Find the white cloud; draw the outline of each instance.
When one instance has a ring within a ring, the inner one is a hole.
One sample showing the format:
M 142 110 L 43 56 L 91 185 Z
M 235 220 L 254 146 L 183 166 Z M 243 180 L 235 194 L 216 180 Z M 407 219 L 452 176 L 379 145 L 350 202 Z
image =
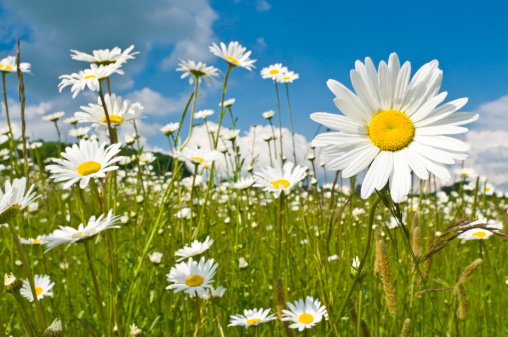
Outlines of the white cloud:
M 256 10 L 259 12 L 269 11 L 271 9 L 271 5 L 265 0 L 257 0 L 255 4 Z
M 493 101 L 487 102 L 479 106 L 479 107 L 475 112 L 479 113 L 480 117 L 474 126 L 476 129 L 495 130 L 504 130 L 508 129 L 508 94 Z
M 125 97 L 134 102 L 140 102 L 144 107 L 144 113 L 147 115 L 152 115 L 161 116 L 170 114 L 178 112 L 182 112 L 188 100 L 188 97 L 181 96 L 180 98 L 176 99 L 170 97 L 166 97 L 160 93 L 152 90 L 146 87 L 141 90 L 138 90 L 130 93 Z
M 256 42 L 259 49 L 262 50 L 266 49 L 267 45 L 266 41 L 264 37 L 260 37 L 256 39 Z

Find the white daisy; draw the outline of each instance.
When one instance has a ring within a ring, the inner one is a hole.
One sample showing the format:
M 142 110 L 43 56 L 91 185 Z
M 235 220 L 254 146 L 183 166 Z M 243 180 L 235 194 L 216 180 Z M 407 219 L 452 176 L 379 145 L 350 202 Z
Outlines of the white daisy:
M 112 127 L 116 127 L 124 123 L 133 121 L 144 117 L 142 114 L 144 107 L 138 102 L 131 104 L 129 100 L 124 100 L 119 96 L 106 94 L 104 98 L 110 121 Z M 92 123 L 92 127 L 95 127 L 97 132 L 102 131 L 106 131 L 108 128 L 107 120 L 100 96 L 99 96 L 97 104 L 89 104 L 89 106 L 81 106 L 81 109 L 85 111 L 85 112 L 80 111 L 75 113 L 75 117 L 79 118 L 79 122 L 88 122 Z
M 107 146 L 105 142 L 100 145 L 95 141 L 80 140 L 79 146 L 75 144 L 71 147 L 67 147 L 61 155 L 64 159 L 54 158 L 50 159 L 59 165 L 49 165 L 46 167 L 52 174 L 51 178 L 56 182 L 67 181 L 63 186 L 65 190 L 78 181 L 80 181 L 80 186 L 82 189 L 87 186 L 91 178 L 101 178 L 105 177 L 106 173 L 110 171 L 117 170 L 119 166 L 110 166 L 123 158 L 119 157 L 114 158 L 120 151 L 121 144 L 119 143 Z
M 17 70 L 17 66 L 16 57 L 12 56 L 7 57 L 0 60 L 0 72 L 5 73 L 9 73 L 16 72 Z M 20 63 L 20 68 L 22 72 L 25 72 L 30 73 L 30 67 L 31 67 L 30 63 Z
M 75 54 L 71 54 L 72 59 L 93 63 L 97 65 L 108 65 L 117 63 L 121 64 L 125 62 L 129 59 L 134 59 L 134 55 L 138 54 L 139 52 L 130 53 L 134 46 L 133 44 L 122 53 L 121 48 L 116 47 L 111 50 L 105 49 L 94 50 L 92 55 L 81 52 L 74 50 L 70 50 Z
M 447 93 L 438 94 L 442 79 L 442 72 L 438 67 L 438 62 L 434 60 L 420 68 L 410 82 L 410 65 L 407 61 L 401 68 L 397 54 L 392 53 L 387 66 L 384 61 L 379 64 L 379 74 L 370 58 L 365 58 L 365 64 L 356 61 L 356 70 L 351 70 L 351 78 L 356 95 L 339 82 L 332 80 L 327 82 L 329 88 L 337 96 L 334 101 L 345 116 L 326 113 L 315 113 L 310 116 L 313 120 L 339 132 L 320 134 L 311 143 L 316 146 L 328 146 L 324 153 L 335 157 L 328 165 L 329 170 L 341 170 L 344 178 L 352 177 L 368 167 L 368 170 L 362 185 L 361 195 L 364 199 L 370 196 L 375 189 L 380 190 L 389 182 L 392 199 L 398 203 L 408 193 L 411 186 L 411 169 L 421 179 L 427 179 L 430 172 L 442 180 L 448 181 L 451 176 L 444 164 L 453 164 L 457 160 L 467 159 L 468 144 L 443 134 L 465 133 L 467 129 L 460 126 L 478 119 L 478 114 L 463 112 L 455 112 L 466 103 L 468 99 L 459 99 L 437 107 L 445 98 Z
M 275 80 L 282 74 L 287 72 L 288 71 L 287 67 L 283 67 L 281 63 L 278 63 L 271 65 L 268 67 L 263 68 L 260 73 L 263 79 L 270 79 Z
M 117 73 L 122 75 L 125 73 L 119 69 L 120 64 L 116 63 L 114 64 L 97 66 L 96 64 L 91 64 L 91 68 L 83 70 L 78 73 L 74 73 L 70 75 L 65 75 L 59 76 L 62 80 L 58 86 L 60 93 L 64 87 L 71 85 L 71 92 L 73 92 L 72 98 L 74 98 L 86 87 L 93 91 L 100 91 L 100 81 L 107 78 L 114 73 Z
M 159 252 L 153 252 L 152 254 L 148 254 L 149 259 L 152 263 L 156 264 L 160 264 L 163 254 Z
M 268 110 L 270 111 L 267 111 L 263 113 L 262 112 L 262 116 L 266 119 L 269 120 L 274 117 L 275 112 L 272 110 Z
M 185 259 L 193 257 L 201 254 L 210 248 L 214 241 L 214 240 L 207 236 L 206 240 L 202 243 L 197 240 L 191 243 L 191 247 L 187 246 L 175 252 L 175 256 L 179 256 L 181 257 L 175 261 L 180 262 Z
M 251 51 L 246 52 L 246 48 L 241 45 L 237 42 L 230 42 L 227 47 L 223 42 L 220 43 L 220 47 L 214 43 L 209 49 L 215 55 L 225 60 L 229 65 L 234 67 L 239 66 L 249 70 L 256 67 L 252 64 L 257 61 L 249 58 Z
M 262 309 L 256 309 L 244 310 L 244 315 L 231 315 L 231 320 L 229 326 L 243 326 L 247 328 L 253 326 L 257 326 L 262 323 L 265 323 L 272 320 L 276 320 L 276 316 L 274 314 L 268 315 L 271 309 L 266 309 L 267 310 Z
M 179 64 L 180 67 L 175 70 L 185 72 L 181 76 L 182 79 L 189 76 L 189 82 L 192 86 L 196 78 L 200 82 L 202 78 L 205 80 L 208 86 L 210 86 L 210 79 L 214 80 L 219 77 L 218 69 L 212 66 L 208 66 L 204 63 L 200 62 L 196 63 L 197 62 L 191 60 L 185 61 L 181 60 Z
M 467 230 L 461 233 L 457 238 L 463 240 L 485 240 L 489 238 L 489 237 L 494 234 L 491 231 L 479 228 L 472 228 L 474 229 Z
M 290 321 L 295 322 L 288 327 L 294 329 L 298 328 L 301 332 L 306 328 L 310 328 L 315 325 L 321 321 L 323 317 L 327 320 L 328 316 L 327 311 L 324 305 L 321 305 L 320 301 L 317 299 L 314 300 L 312 296 L 307 296 L 304 302 L 301 298 L 293 304 L 289 302 L 287 304 L 290 310 L 282 310 L 283 314 L 282 321 Z
M 240 130 L 227 130 L 222 133 L 221 136 L 224 140 L 231 141 L 235 140 L 238 136 L 240 132 Z
M 77 128 L 69 130 L 69 135 L 73 137 L 75 137 L 79 139 L 88 139 L 88 132 L 89 132 L 91 128 L 89 127 L 81 127 Z
M 5 183 L 5 188 L 4 192 L 0 187 L 0 220 L 3 222 L 7 222 L 9 217 L 13 214 L 10 212 L 18 212 L 22 210 L 29 205 L 39 197 L 33 190 L 35 185 L 30 186 L 27 192 L 26 179 L 27 178 L 23 177 L 14 179 L 12 183 L 8 180 Z
M 472 168 L 459 168 L 454 170 L 454 173 L 458 176 L 472 180 L 476 179 L 478 175 Z
M 139 159 L 140 165 L 143 166 L 147 165 L 151 163 L 156 160 L 156 156 L 151 152 L 144 152 L 140 155 Z
M 49 275 L 35 275 L 34 280 L 34 285 L 36 294 L 38 300 L 42 299 L 44 296 L 48 296 L 53 297 L 51 290 L 56 283 L 51 283 Z M 31 302 L 33 302 L 34 298 L 31 290 L 30 285 L 28 280 L 23 280 L 23 286 L 20 291 L 20 294 Z
M 20 237 L 20 241 L 22 244 L 26 244 L 35 245 L 33 244 L 41 245 L 45 243 L 46 241 L 45 242 L 46 235 L 38 235 L 34 240 L 33 238 L 25 239 Z
M 76 243 L 92 237 L 107 229 L 114 228 L 121 228 L 117 225 L 120 221 L 120 216 L 113 215 L 113 210 L 110 210 L 107 215 L 103 214 L 98 217 L 92 216 L 89 220 L 85 227 L 82 223 L 76 228 L 68 226 L 61 226 L 51 234 L 46 237 L 44 243 L 47 248 L 46 252 L 47 252 L 57 246 L 67 243 Z
M 65 112 L 57 112 L 41 117 L 44 119 L 42 120 L 48 121 L 55 122 L 59 120 L 64 114 L 65 116 Z
M 74 125 L 78 123 L 80 119 L 78 117 L 74 116 L 72 117 L 66 118 L 64 121 L 64 123 Z
M 286 72 L 281 74 L 277 76 L 276 81 L 282 83 L 293 83 L 294 80 L 299 79 L 299 75 L 293 71 L 288 71 Z
M 171 269 L 169 274 L 166 275 L 169 282 L 175 283 L 169 286 L 165 289 L 175 289 L 175 293 L 182 291 L 191 295 L 195 294 L 197 292 L 199 296 L 208 288 L 210 288 L 211 279 L 214 275 L 218 266 L 217 262 L 214 265 L 214 258 L 207 261 L 202 257 L 199 263 L 191 258 L 186 262 L 182 262 Z
M 251 186 L 255 183 L 255 179 L 252 177 L 245 177 L 247 178 L 242 178 L 233 184 L 233 188 L 238 189 L 245 189 Z
M 267 166 L 260 171 L 254 173 L 254 178 L 256 182 L 255 187 L 262 187 L 265 191 L 274 192 L 275 198 L 279 198 L 281 191 L 288 191 L 296 186 L 296 184 L 305 178 L 306 174 L 306 169 L 298 165 L 293 169 L 293 162 L 286 162 L 282 168 L 280 162 L 277 163 L 275 168 Z
M 181 151 L 175 150 L 172 155 L 173 157 L 181 159 L 186 161 L 193 165 L 198 164 L 204 167 L 210 166 L 212 162 L 220 158 L 221 156 L 219 152 L 215 150 L 206 150 L 202 148 L 197 148 L 197 147 L 193 149 L 185 148 Z
M 214 114 L 214 111 L 210 109 L 205 109 L 207 110 L 202 110 L 197 112 L 194 114 L 194 118 L 205 118 Z
M 169 123 L 160 129 L 160 131 L 164 133 L 164 135 L 168 136 L 175 132 L 179 127 L 179 123 Z
M 236 98 L 232 98 L 227 100 L 226 101 L 225 99 L 224 104 L 220 103 L 217 105 L 220 107 L 223 105 L 225 108 L 230 107 L 234 104 L 236 100 L 234 99 Z
M 218 286 L 217 288 L 210 286 L 210 290 L 212 297 L 218 298 L 222 298 L 227 289 L 222 286 Z

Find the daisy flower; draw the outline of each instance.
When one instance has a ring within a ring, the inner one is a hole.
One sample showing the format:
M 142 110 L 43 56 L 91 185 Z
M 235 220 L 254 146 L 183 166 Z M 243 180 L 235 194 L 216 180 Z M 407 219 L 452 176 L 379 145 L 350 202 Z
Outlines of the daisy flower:
M 218 69 L 212 66 L 208 66 L 204 63 L 200 62 L 196 63 L 195 61 L 189 60 L 186 62 L 181 60 L 179 64 L 180 67 L 175 70 L 185 72 L 181 76 L 181 78 L 189 77 L 189 84 L 193 84 L 195 79 L 197 79 L 199 84 L 202 78 L 206 81 L 207 85 L 210 86 L 210 79 L 214 80 L 219 77 Z
M 187 246 L 175 252 L 175 256 L 180 256 L 180 257 L 177 261 L 177 262 L 181 262 L 185 259 L 193 257 L 201 254 L 210 248 L 214 241 L 214 240 L 207 236 L 206 240 L 202 243 L 197 240 L 191 243 L 191 247 Z
M 472 168 L 459 168 L 454 170 L 454 173 L 458 176 L 472 180 L 476 179 L 478 175 Z
M 97 66 L 96 64 L 91 64 L 91 68 L 83 70 L 78 73 L 74 73 L 70 75 L 63 75 L 58 78 L 62 79 L 58 86 L 60 93 L 64 87 L 71 85 L 71 92 L 73 92 L 72 98 L 74 98 L 86 87 L 93 91 L 100 91 L 100 81 L 104 80 L 114 73 L 117 73 L 122 75 L 125 73 L 119 69 L 120 64 L 116 63 L 114 64 Z
M 125 62 L 129 59 L 134 59 L 134 55 L 138 54 L 139 52 L 130 53 L 134 47 L 132 44 L 131 46 L 122 52 L 120 48 L 116 47 L 111 50 L 107 49 L 94 50 L 92 55 L 87 54 L 83 52 L 72 50 L 71 58 L 76 60 L 88 62 L 93 63 L 97 65 L 121 64 Z
M 197 112 L 194 114 L 194 118 L 205 118 L 214 114 L 214 111 L 210 109 L 205 109 L 207 110 L 202 110 Z
M 301 299 L 297 301 L 293 304 L 289 302 L 287 304 L 290 310 L 282 310 L 283 314 L 282 321 L 292 321 L 293 323 L 289 327 L 293 329 L 299 328 L 297 329 L 302 332 L 305 328 L 310 328 L 315 325 L 321 321 L 323 317 L 327 320 L 328 316 L 325 306 L 321 304 L 319 300 L 317 299 L 314 300 L 312 296 L 307 296 L 305 301 Z
M 217 298 L 222 298 L 227 289 L 222 286 L 218 286 L 217 288 L 210 286 L 210 288 L 211 296 Z
M 235 98 L 231 98 L 231 99 L 226 100 L 225 99 L 224 104 L 220 103 L 217 105 L 220 107 L 224 106 L 226 108 L 231 107 L 235 102 L 236 101 Z
M 287 67 L 283 67 L 281 63 L 278 63 L 271 65 L 268 67 L 263 68 L 261 71 L 261 75 L 263 79 L 269 79 L 276 80 L 280 75 L 285 73 L 288 71 Z
M 88 132 L 89 132 L 91 128 L 89 127 L 81 127 L 77 128 L 69 130 L 69 135 L 73 137 L 75 137 L 79 139 L 88 139 Z
M 475 228 L 464 231 L 456 238 L 463 240 L 484 240 L 488 239 L 492 234 L 493 236 L 493 232 L 480 228 Z
M 286 72 L 281 74 L 276 78 L 277 82 L 284 83 L 293 83 L 294 80 L 299 79 L 299 75 L 293 71 L 288 71 Z
M 231 320 L 229 326 L 243 326 L 248 329 L 251 326 L 258 326 L 259 324 L 268 322 L 276 319 L 274 314 L 269 315 L 270 309 L 265 310 L 262 308 L 260 309 L 252 309 L 248 310 L 248 309 L 244 310 L 244 315 L 231 315 Z
M 65 112 L 57 112 L 41 117 L 44 119 L 42 120 L 48 121 L 55 122 L 59 120 L 64 114 L 65 116 Z
M 9 73 L 16 72 L 17 70 L 17 66 L 16 57 L 12 56 L 7 57 L 0 60 L 0 72 L 4 73 Z M 31 67 L 30 63 L 20 63 L 20 68 L 22 72 L 30 73 L 30 67 Z
M 39 197 L 33 190 L 34 186 L 30 186 L 27 192 L 26 178 L 25 177 L 18 179 L 19 178 L 14 179 L 12 183 L 8 180 L 5 183 L 5 188 L 4 192 L 0 187 L 0 223 L 5 223 L 16 213 L 22 210 L 29 205 Z
M 47 248 L 46 252 L 62 244 L 69 243 L 74 243 L 81 242 L 94 236 L 107 229 L 114 228 L 121 228 L 117 225 L 120 221 L 120 216 L 113 215 L 113 210 L 110 210 L 107 215 L 103 214 L 98 217 L 92 216 L 86 225 L 81 224 L 76 228 L 68 226 L 61 226 L 51 234 L 46 237 L 44 243 Z
M 64 121 L 64 123 L 74 125 L 75 125 L 81 120 L 78 117 L 74 116 L 72 117 L 66 118 Z
M 258 60 L 249 59 L 251 51 L 246 52 L 246 48 L 241 45 L 237 42 L 230 42 L 227 47 L 223 42 L 220 43 L 220 47 L 214 43 L 209 49 L 215 55 L 225 60 L 230 66 L 234 67 L 239 66 L 249 70 L 256 67 L 252 64 Z
M 123 158 L 119 157 L 114 158 L 120 151 L 121 144 L 119 143 L 107 146 L 105 142 L 99 145 L 97 141 L 80 140 L 79 146 L 75 144 L 71 147 L 67 147 L 61 155 L 64 159 L 54 158 L 50 159 L 59 165 L 49 165 L 46 167 L 52 174 L 51 178 L 57 182 L 66 181 L 63 187 L 65 190 L 78 181 L 80 182 L 80 186 L 83 190 L 87 186 L 91 178 L 101 178 L 105 177 L 106 173 L 110 171 L 117 170 L 119 166 L 110 166 Z
M 255 182 L 254 178 L 250 177 L 245 177 L 247 178 L 243 178 L 234 183 L 233 184 L 233 188 L 238 189 L 245 189 L 253 185 Z
M 266 119 L 269 120 L 274 117 L 275 112 L 272 110 L 268 110 L 270 111 L 267 111 L 263 113 L 262 112 L 262 116 Z
M 467 158 L 468 145 L 462 141 L 444 135 L 464 133 L 467 129 L 460 126 L 478 119 L 478 114 L 466 112 L 455 112 L 467 103 L 467 99 L 459 99 L 437 107 L 446 98 L 447 92 L 438 94 L 442 79 L 442 73 L 436 60 L 429 62 L 419 69 L 410 82 L 410 63 L 406 62 L 401 68 L 397 53 L 392 53 L 387 64 L 382 61 L 377 72 L 371 58 L 366 58 L 364 63 L 356 61 L 356 69 L 351 71 L 351 79 L 356 95 L 339 82 L 332 80 L 327 81 L 329 89 L 337 96 L 334 101 L 344 115 L 325 113 L 313 113 L 311 119 L 339 132 L 318 135 L 311 143 L 315 146 L 328 146 L 324 153 L 335 158 L 328 165 L 329 170 L 341 170 L 344 178 L 351 177 L 368 168 L 361 190 L 361 197 L 366 199 L 376 190 L 380 190 L 388 183 L 393 202 L 399 203 L 409 192 L 411 185 L 411 169 L 421 179 L 426 180 L 430 172 L 440 179 L 446 181 L 452 177 L 444 164 L 454 164 L 456 160 L 463 160 Z
M 164 133 L 164 135 L 168 136 L 175 132 L 179 127 L 179 123 L 169 123 L 160 129 L 160 131 Z
M 215 150 L 206 150 L 202 148 L 197 148 L 197 147 L 193 149 L 185 148 L 184 147 L 183 151 L 174 151 L 172 156 L 179 159 L 184 160 L 192 164 L 198 164 L 204 167 L 208 167 L 214 161 L 220 158 L 220 153 Z
M 267 166 L 260 171 L 254 173 L 254 179 L 256 182 L 255 187 L 262 187 L 264 191 L 274 192 L 275 198 L 279 197 L 282 191 L 288 191 L 294 187 L 299 182 L 305 178 L 306 174 L 306 169 L 298 165 L 293 169 L 294 164 L 290 162 L 285 163 L 282 169 L 279 161 L 275 168 Z
M 160 264 L 163 254 L 159 252 L 153 252 L 152 254 L 148 254 L 149 259 L 152 263 L 156 264 Z
M 56 283 L 51 283 L 49 275 L 35 275 L 34 280 L 35 291 L 37 296 L 38 301 L 44 297 L 44 296 L 48 296 L 53 297 L 51 290 Z M 20 291 L 20 294 L 31 302 L 33 302 L 34 298 L 31 290 L 30 285 L 28 280 L 23 280 L 23 286 Z
M 28 244 L 32 245 L 36 244 L 41 245 L 45 243 L 45 241 L 46 235 L 38 235 L 34 240 L 33 238 L 25 239 L 20 237 L 20 242 L 23 244 Z
M 47 336 L 63 336 L 62 326 L 61 321 L 60 319 L 55 319 L 51 325 L 45 330 L 44 335 Z
M 182 291 L 190 295 L 194 295 L 197 291 L 198 295 L 203 294 L 206 289 L 210 287 L 211 279 L 214 275 L 218 266 L 217 262 L 214 265 L 214 258 L 207 261 L 202 257 L 199 263 L 191 258 L 186 262 L 182 262 L 171 269 L 169 274 L 167 274 L 167 281 L 175 283 L 169 286 L 165 289 L 175 289 L 174 293 Z
M 131 104 L 129 100 L 123 100 L 120 96 L 105 94 L 104 99 L 109 116 L 109 119 L 112 127 L 116 127 L 124 123 L 134 121 L 144 117 L 142 114 L 144 107 L 138 102 Z M 92 123 L 92 127 L 95 127 L 97 132 L 102 131 L 106 131 L 108 128 L 107 120 L 101 99 L 99 96 L 97 104 L 89 104 L 89 107 L 81 106 L 81 109 L 86 112 L 76 112 L 75 117 L 79 118 L 79 122 L 88 122 Z
M 235 140 L 239 134 L 240 132 L 240 130 L 227 130 L 229 131 L 224 131 L 222 135 L 221 136 L 224 140 L 231 141 Z

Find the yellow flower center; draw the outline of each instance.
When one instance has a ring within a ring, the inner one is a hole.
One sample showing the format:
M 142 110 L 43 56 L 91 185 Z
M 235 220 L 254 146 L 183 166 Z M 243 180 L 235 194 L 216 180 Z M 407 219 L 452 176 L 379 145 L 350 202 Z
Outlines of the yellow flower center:
M 97 172 L 101 169 L 101 164 L 98 163 L 94 161 L 88 161 L 79 165 L 77 172 L 82 176 L 86 176 Z
M 86 80 L 90 78 L 96 78 L 96 76 L 94 75 L 88 75 L 87 77 L 86 75 L 84 79 Z
M 276 69 L 274 69 L 268 72 L 270 73 L 268 74 L 273 75 L 277 74 L 280 72 Z
M 461 176 L 466 177 L 468 176 L 468 173 L 464 172 L 463 173 L 462 171 Z
M 290 186 L 290 182 L 286 180 L 282 179 L 280 179 L 273 182 L 272 181 L 273 186 L 277 189 L 280 189 L 280 184 L 282 184 L 283 188 L 288 188 Z
M 472 234 L 473 238 L 475 236 L 479 238 L 483 238 L 486 237 L 486 233 L 482 232 L 477 232 Z
M 37 296 L 39 296 L 43 291 L 44 290 L 40 287 L 35 287 L 35 291 Z
M 0 64 L 0 67 L 3 67 L 7 70 L 11 70 L 14 68 L 12 66 L 8 65 L 6 65 Z
M 199 161 L 201 164 L 204 160 L 204 158 L 198 157 L 191 157 L 191 160 L 195 161 Z
M 401 112 L 393 110 L 386 110 L 379 113 L 372 119 L 368 128 L 369 139 L 380 149 L 383 151 L 398 151 L 408 146 L 414 138 L 415 132 L 415 128 L 412 122 L 408 116 Z
M 305 313 L 299 316 L 299 322 L 304 324 L 308 324 L 312 323 L 314 319 L 312 315 Z
M 291 78 L 289 77 L 283 77 L 283 80 L 288 80 Z
M 191 275 L 193 276 L 189 276 L 186 280 L 186 285 L 190 287 L 197 287 L 203 284 L 204 280 L 202 276 L 198 275 Z
M 42 240 L 36 239 L 34 239 L 33 241 L 34 245 L 35 243 L 39 243 L 43 241 Z
M 109 115 L 109 119 L 111 123 L 121 124 L 123 122 L 123 118 L 119 116 L 115 115 Z M 105 116 L 102 121 L 105 123 L 107 123 L 107 119 Z
M 246 321 L 246 324 L 252 325 L 262 320 L 258 318 L 253 318 L 255 319 L 250 319 Z
M 234 63 L 234 64 L 238 64 L 239 62 L 238 60 L 229 56 L 227 56 L 226 59 Z

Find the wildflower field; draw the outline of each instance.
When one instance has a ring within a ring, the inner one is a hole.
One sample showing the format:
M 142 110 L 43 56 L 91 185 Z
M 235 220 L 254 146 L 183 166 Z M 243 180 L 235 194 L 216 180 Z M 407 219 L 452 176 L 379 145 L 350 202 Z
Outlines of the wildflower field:
M 0 336 L 266 336 L 508 336 L 507 285 L 507 235 L 502 232 L 507 219 L 507 195 L 465 164 L 470 146 L 458 138 L 479 115 L 461 111 L 468 99 L 446 100 L 446 92 L 440 92 L 443 73 L 435 59 L 412 72 L 410 62 L 401 62 L 395 52 L 377 66 L 369 58 L 355 63 L 349 79 L 327 81 L 338 110 L 307 115 L 309 126 L 320 128 L 306 153 L 296 153 L 291 108 L 291 86 L 300 76 L 279 63 L 268 66 L 257 65 L 247 48 L 237 42 L 213 44 L 209 51 L 223 61 L 219 69 L 194 60 L 181 60 L 182 86 L 191 85 L 193 90 L 178 122 L 169 123 L 160 130 L 167 138 L 167 156 L 144 151 L 135 123 L 144 117 L 142 104 L 118 97 L 109 77 L 123 76 L 123 64 L 137 61 L 134 45 L 127 49 L 96 50 L 91 54 L 72 50 L 77 72 L 61 76 L 60 91 L 70 100 L 86 91 L 96 98 L 73 115 L 57 111 L 38 121 L 24 120 L 25 93 L 23 77 L 32 70 L 21 53 L 0 60 L 7 127 L 1 134 L 0 267 L 5 281 L 0 296 Z M 257 135 L 268 150 L 268 165 L 261 165 L 252 148 L 236 142 L 240 131 L 235 125 L 242 116 L 233 113 L 235 100 L 228 95 L 228 81 L 243 71 L 254 71 L 273 87 L 274 110 L 259 113 L 270 133 Z M 51 144 L 27 138 L 27 128 L 36 128 L 38 123 L 53 123 L 59 140 Z M 201 88 L 211 82 L 222 83 L 218 108 L 200 105 Z M 60 123 L 71 124 L 74 144 L 61 143 Z M 205 126 L 207 132 L 199 147 L 189 144 L 194 128 Z M 9 118 L 21 114 L 21 132 L 16 137 Z M 17 93 L 20 105 L 9 111 L 7 92 Z M 119 131 L 127 124 L 133 125 L 137 133 L 120 138 Z M 6 86 L 6 78 L 17 77 L 17 86 Z M 282 113 L 291 124 L 281 125 Z

